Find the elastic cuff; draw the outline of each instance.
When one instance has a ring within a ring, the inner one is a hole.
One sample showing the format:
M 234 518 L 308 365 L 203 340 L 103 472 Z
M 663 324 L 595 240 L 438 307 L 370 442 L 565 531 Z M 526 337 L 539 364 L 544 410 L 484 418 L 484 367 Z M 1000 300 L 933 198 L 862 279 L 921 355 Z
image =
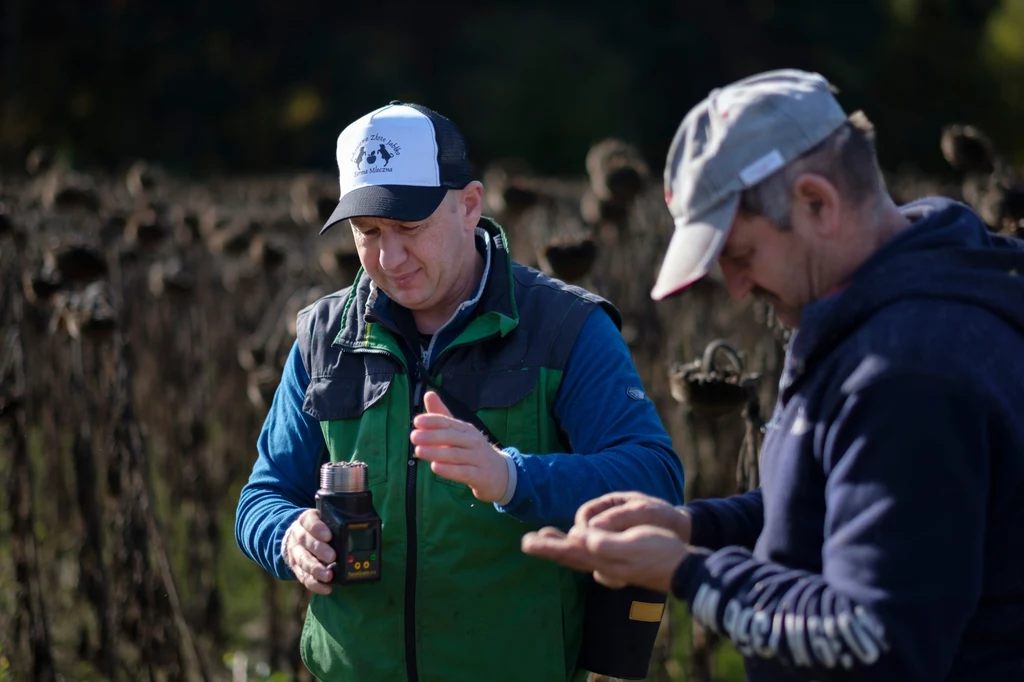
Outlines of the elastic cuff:
M 505 461 L 508 471 L 508 481 L 505 493 L 495 504 L 502 507 L 508 505 L 511 501 L 514 495 L 516 489 L 518 474 L 516 464 L 511 454 L 519 454 L 519 451 L 513 447 L 507 447 L 500 451 Z
M 689 553 L 676 568 L 673 574 L 671 582 L 671 592 L 676 598 L 690 603 L 700 585 L 707 576 L 707 571 L 704 565 L 707 558 L 713 553 L 708 550 L 700 547 L 689 546 Z
M 279 545 L 279 557 L 283 562 L 288 571 L 293 573 L 288 563 L 287 558 L 285 551 L 285 544 L 287 537 L 287 532 L 285 532 Z
M 676 508 L 690 516 L 690 533 L 689 544 L 700 547 L 710 547 L 717 540 L 715 532 L 716 527 L 704 508 L 696 500 L 697 504 L 691 503 L 679 506 Z
M 279 532 L 281 532 L 281 540 L 277 542 L 278 548 L 278 552 L 277 556 L 284 568 L 284 572 L 282 579 L 296 578 L 294 572 L 287 559 L 285 544 L 288 536 L 288 530 L 298 517 L 302 513 L 303 509 L 297 509 L 296 511 L 287 515 L 282 523 L 278 527 Z

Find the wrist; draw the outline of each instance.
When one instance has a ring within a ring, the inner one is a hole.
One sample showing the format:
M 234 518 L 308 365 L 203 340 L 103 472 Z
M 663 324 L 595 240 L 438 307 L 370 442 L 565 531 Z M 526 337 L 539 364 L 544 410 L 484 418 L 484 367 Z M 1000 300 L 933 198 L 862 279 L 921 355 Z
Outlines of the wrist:
M 686 601 L 692 606 L 692 601 L 700 586 L 708 577 L 704 562 L 712 553 L 708 549 L 690 546 L 687 552 L 676 565 L 673 572 L 670 585 L 671 593 L 678 599 Z
M 515 447 L 509 447 L 497 451 L 501 458 L 505 471 L 505 483 L 503 492 L 494 502 L 494 504 L 503 507 L 510 503 L 514 495 L 517 483 L 518 473 L 516 465 L 512 455 L 520 453 Z
M 657 589 L 667 594 L 672 593 L 672 589 L 676 574 L 688 558 L 690 554 L 688 545 L 683 544 L 671 558 L 669 561 L 665 562 L 661 569 L 658 582 Z
M 280 543 L 279 551 L 280 555 L 288 569 L 292 570 L 291 562 L 289 561 L 288 544 L 291 533 L 291 528 L 288 528 L 285 532 Z

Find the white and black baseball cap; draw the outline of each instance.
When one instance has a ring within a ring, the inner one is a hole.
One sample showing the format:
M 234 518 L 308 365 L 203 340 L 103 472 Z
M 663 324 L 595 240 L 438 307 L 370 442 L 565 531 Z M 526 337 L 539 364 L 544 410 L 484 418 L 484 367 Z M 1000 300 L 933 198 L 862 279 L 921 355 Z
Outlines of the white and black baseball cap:
M 712 91 L 705 99 L 689 111 L 678 128 L 668 152 L 664 176 L 665 199 L 676 226 L 651 295 L 658 301 L 679 291 L 707 274 L 723 249 L 737 211 L 741 191 L 754 186 L 818 144 L 849 120 L 834 96 L 831 84 L 820 74 L 793 69 L 781 69 L 757 74 Z
M 322 229 L 321 234 L 338 222 L 355 217 L 378 217 L 404 221 L 416 221 L 426 219 L 437 209 L 449 189 L 464 189 L 473 180 L 464 139 L 457 127 L 447 118 L 421 105 L 394 101 L 363 116 L 346 127 L 338 137 L 336 154 L 339 171 L 340 196 L 338 205 Z

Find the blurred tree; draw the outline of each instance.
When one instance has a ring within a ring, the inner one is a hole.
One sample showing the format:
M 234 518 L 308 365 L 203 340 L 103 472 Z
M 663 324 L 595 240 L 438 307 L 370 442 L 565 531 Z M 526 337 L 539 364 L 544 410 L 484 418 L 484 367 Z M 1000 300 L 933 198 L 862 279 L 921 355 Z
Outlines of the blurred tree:
M 984 62 L 994 75 L 996 96 L 1001 104 L 994 113 L 1001 125 L 993 126 L 995 142 L 1008 158 L 1019 165 L 1024 161 L 1024 145 L 1019 134 L 1021 114 L 1024 109 L 1024 88 L 1020 87 L 1024 80 L 1024 0 L 1004 0 L 1001 8 L 990 16 L 985 28 L 985 37 L 982 53 Z
M 483 157 L 516 156 L 529 160 L 537 170 L 547 173 L 583 170 L 582 162 L 591 143 L 610 133 L 634 138 L 639 132 L 629 126 L 630 99 L 629 85 L 632 69 L 630 45 L 619 42 L 595 18 L 577 16 L 563 8 L 543 6 L 520 8 L 496 6 L 480 12 L 461 24 L 447 59 L 451 75 L 439 100 L 451 102 L 448 115 L 461 125 L 471 147 Z M 501 26 L 506 35 L 528 37 L 495 44 L 492 27 Z
M 846 107 L 864 108 L 879 125 L 884 162 L 895 164 L 912 159 L 924 170 L 945 170 L 936 142 L 942 125 L 963 119 L 986 127 L 1011 155 L 1024 153 L 1024 140 L 1011 134 L 1024 109 L 1024 91 L 1017 87 L 1024 65 L 1021 0 L 718 0 L 656 0 L 624 6 L 611 0 L 499 1 L 473 7 L 445 0 L 433 3 L 393 2 L 383 6 L 310 0 L 286 4 L 272 0 L 149 2 L 134 0 L 2 0 L 3 41 L 0 116 L 0 167 L 19 168 L 31 147 L 43 143 L 65 149 L 78 164 L 114 168 L 145 156 L 183 172 L 272 171 L 305 168 L 332 169 L 336 136 L 347 121 L 394 98 L 422 102 L 454 118 L 465 130 L 478 167 L 497 157 L 522 156 L 542 173 L 580 174 L 586 147 L 597 138 L 613 135 L 631 139 L 657 168 L 682 113 L 715 86 L 762 69 L 791 66 L 822 71 L 839 86 Z
M 982 62 L 980 48 L 988 15 L 999 4 L 997 0 L 889 0 L 889 21 L 874 54 L 870 69 L 875 77 L 866 106 L 868 115 L 879 123 L 879 135 L 883 162 L 892 167 L 911 160 L 915 165 L 933 172 L 948 172 L 939 150 L 938 142 L 943 127 L 953 122 L 968 121 L 994 133 L 1001 125 L 999 111 L 1003 106 L 996 77 Z

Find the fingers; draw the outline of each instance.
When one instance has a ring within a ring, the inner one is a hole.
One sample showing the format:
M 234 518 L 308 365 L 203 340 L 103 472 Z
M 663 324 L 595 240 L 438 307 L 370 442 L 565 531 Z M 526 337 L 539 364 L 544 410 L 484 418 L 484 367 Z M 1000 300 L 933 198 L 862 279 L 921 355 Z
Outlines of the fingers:
M 686 545 L 671 531 L 660 527 L 645 525 L 614 533 L 591 527 L 575 526 L 567 533 L 554 530 L 543 530 L 526 534 L 520 542 L 524 553 L 553 561 L 581 572 L 592 572 L 596 581 L 611 588 L 620 588 L 631 584 L 666 592 L 670 589 L 673 572 L 687 554 Z
M 474 450 L 460 447 L 428 446 L 417 445 L 415 449 L 415 455 L 420 459 L 431 462 L 451 464 L 461 466 L 478 466 L 480 459 L 478 453 Z
M 306 509 L 296 520 L 297 524 L 315 539 L 325 542 L 329 542 L 331 538 L 331 534 L 329 529 L 324 522 L 320 519 L 317 509 Z
M 499 462 L 497 466 L 469 464 L 459 464 L 446 461 L 431 461 L 431 471 L 440 477 L 467 485 L 477 499 L 483 502 L 496 502 L 504 497 L 508 484 L 508 471 L 504 462 Z
M 497 452 L 478 430 L 470 425 L 446 417 L 419 415 L 416 420 L 427 418 L 428 428 L 416 428 L 410 432 L 410 442 L 414 444 L 416 456 L 427 461 L 481 466 Z
M 642 525 L 656 526 L 672 532 L 685 543 L 689 543 L 692 531 L 690 514 L 663 501 L 652 502 L 635 500 L 603 511 L 590 519 L 590 527 L 608 531 L 622 531 Z
M 587 526 L 595 516 L 608 509 L 613 508 L 624 503 L 628 499 L 621 493 L 616 492 L 603 495 L 587 502 L 580 506 L 575 516 L 575 521 L 576 525 Z
M 448 428 L 457 429 L 460 427 L 468 427 L 467 423 L 450 416 L 438 414 L 422 413 L 413 417 L 413 427 L 419 429 L 443 429 Z
M 328 594 L 332 591 L 329 582 L 332 577 L 332 572 L 326 565 L 336 560 L 336 553 L 329 543 L 331 534 L 328 527 L 320 520 L 316 509 L 310 509 L 303 512 L 289 528 L 286 534 L 285 545 L 285 560 L 299 581 L 310 591 L 321 594 Z
M 663 500 L 640 493 L 630 492 L 599 498 L 581 507 L 577 514 L 575 523 L 609 531 L 622 531 L 638 525 L 649 525 L 658 526 L 674 531 L 684 541 L 689 541 L 689 523 L 685 513 Z
M 476 488 L 479 468 L 471 465 L 465 465 L 449 462 L 431 461 L 431 471 L 437 475 L 446 479 L 466 484 Z M 417 448 L 417 456 L 419 456 L 419 448 Z M 429 459 L 424 456 L 423 459 Z
M 336 560 L 336 553 L 330 544 L 331 532 L 327 526 L 320 518 L 316 509 L 310 509 L 303 512 L 296 521 L 299 527 L 295 531 L 294 540 L 298 545 L 303 547 L 325 565 Z
M 320 594 L 330 594 L 332 590 L 329 583 L 332 577 L 332 571 L 328 569 L 305 550 L 300 547 L 295 549 L 292 555 L 294 562 L 291 567 L 296 577 L 309 591 Z
M 580 572 L 591 572 L 597 567 L 583 544 L 578 538 L 572 538 L 554 528 L 548 528 L 525 534 L 521 541 L 521 549 L 526 554 L 553 561 Z
M 494 450 L 481 433 L 473 426 L 450 417 L 437 414 L 420 414 L 413 420 L 414 428 L 410 433 L 410 442 L 416 446 L 416 456 L 429 461 L 440 461 L 459 464 L 479 464 L 481 459 L 480 451 L 488 452 Z
M 410 432 L 410 440 L 414 445 L 442 447 L 464 448 L 468 449 L 481 446 L 486 443 L 483 436 L 474 429 L 457 428 L 423 429 L 415 429 Z
M 428 391 L 424 396 L 424 407 L 427 413 L 443 415 L 447 417 L 452 417 L 452 414 L 444 404 L 439 395 L 433 391 Z
M 584 540 L 587 551 L 593 554 L 611 561 L 627 561 L 635 556 L 640 548 L 654 541 L 665 539 L 678 543 L 678 539 L 672 531 L 656 526 L 643 525 L 633 527 L 621 532 L 611 532 L 595 528 L 587 528 Z
M 624 552 L 621 540 L 622 534 L 618 533 L 614 534 L 600 529 L 588 529 L 584 541 L 586 547 L 589 552 L 599 555 L 611 558 L 619 558 Z
M 536 531 L 539 536 L 550 538 L 565 538 L 566 534 L 557 528 L 550 526 L 543 527 Z
M 554 528 L 546 528 L 524 535 L 520 545 L 524 553 L 553 561 L 580 572 L 591 572 L 600 571 L 611 581 L 620 580 L 617 576 L 622 572 L 623 562 L 618 558 L 605 550 L 607 541 L 602 538 L 595 540 L 591 538 L 593 530 L 575 526 L 566 534 Z M 615 545 L 615 551 L 620 549 Z
M 622 531 L 634 526 L 654 522 L 655 515 L 649 507 L 635 502 L 629 502 L 619 506 L 608 508 L 591 517 L 589 526 L 608 531 Z

